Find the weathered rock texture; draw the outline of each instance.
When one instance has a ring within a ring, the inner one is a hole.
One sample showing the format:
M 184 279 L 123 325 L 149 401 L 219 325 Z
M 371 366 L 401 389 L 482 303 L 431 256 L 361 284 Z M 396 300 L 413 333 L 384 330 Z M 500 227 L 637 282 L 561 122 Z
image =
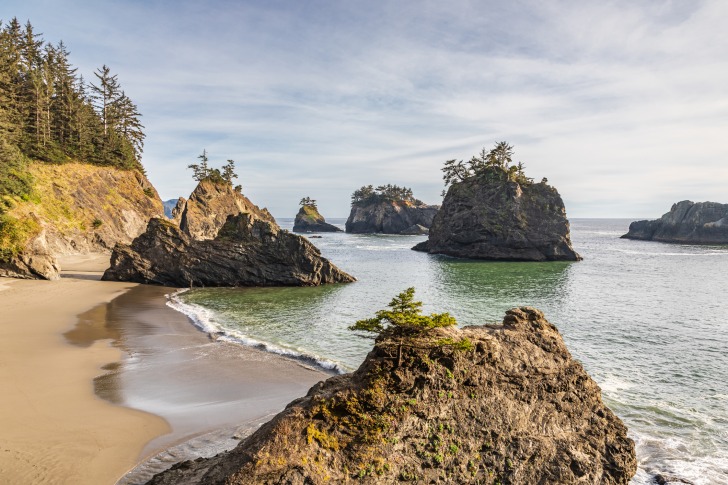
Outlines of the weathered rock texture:
M 310 205 L 302 205 L 294 220 L 293 232 L 305 233 L 312 232 L 343 232 L 340 228 L 326 222 L 324 217 L 317 210 L 316 206 Z
M 599 387 L 570 355 L 557 329 L 543 318 L 542 313 L 529 307 L 508 311 L 502 325 L 495 326 L 437 329 L 423 336 L 380 338 L 360 368 L 353 374 L 334 377 L 313 387 L 306 396 L 290 403 L 286 409 L 229 452 L 212 458 L 180 463 L 148 482 L 155 485 L 188 483 L 236 484 L 400 483 L 569 484 L 627 484 L 636 471 L 635 447 L 621 421 L 602 403 Z
M 231 184 L 217 183 L 207 180 L 202 180 L 184 203 L 179 216 L 180 229 L 193 239 L 204 240 L 214 239 L 227 220 L 228 216 L 243 213 L 248 213 L 259 219 L 276 224 L 274 218 L 265 208 L 260 209 L 246 197 L 235 190 Z
M 433 205 L 418 205 L 405 201 L 380 201 L 365 206 L 353 205 L 345 226 L 347 233 L 371 233 L 400 234 L 409 233 L 415 225 L 430 228 L 439 206 Z
M 674 204 L 669 212 L 663 215 L 660 219 L 637 221 L 630 224 L 629 232 L 621 238 L 666 242 L 673 243 L 708 244 L 728 244 L 728 204 L 723 204 L 712 202 L 702 202 L 696 203 L 686 200 Z
M 582 259 L 571 246 L 569 227 L 563 202 L 557 190 L 544 182 L 521 185 L 517 182 L 509 180 L 506 172 L 499 169 L 492 169 L 479 176 L 451 185 L 440 209 L 434 218 L 430 231 L 429 240 L 412 248 L 434 254 L 443 254 L 457 257 L 490 260 L 523 261 L 550 261 L 559 260 L 574 261 Z
M 59 267 L 55 256 L 70 254 L 82 254 L 96 252 L 108 252 L 117 243 L 129 243 L 145 230 L 149 218 L 163 215 L 162 202 L 154 188 L 144 175 L 134 170 L 126 170 L 75 163 L 56 165 L 36 163 L 30 169 L 35 181 L 32 195 L 29 201 L 17 201 L 8 214 L 19 226 L 24 228 L 22 250 L 14 256 L 0 261 L 0 276 L 51 279 L 58 278 Z
M 321 255 L 318 249 L 305 239 L 280 229 L 275 223 L 260 219 L 249 213 L 242 213 L 229 216 L 214 240 L 195 240 L 173 223 L 164 219 L 152 219 L 145 232 L 133 241 L 131 245 L 117 245 L 111 257 L 111 267 L 102 275 L 104 280 L 126 281 L 182 287 L 193 286 L 313 286 L 327 283 L 352 282 L 354 278 L 340 270 Z

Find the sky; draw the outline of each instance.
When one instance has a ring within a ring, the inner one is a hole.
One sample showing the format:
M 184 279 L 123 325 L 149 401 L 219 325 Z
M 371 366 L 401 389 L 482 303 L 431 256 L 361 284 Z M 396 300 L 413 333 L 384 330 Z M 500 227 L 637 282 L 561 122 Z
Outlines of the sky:
M 515 147 L 515 159 L 525 164 L 527 175 L 539 181 L 545 176 L 563 197 L 569 217 L 657 218 L 679 200 L 728 202 L 728 2 L 721 0 L 691 1 L 526 1 L 450 0 L 162 1 L 150 0 L 68 1 L 2 0 L 0 19 L 29 20 L 47 42 L 64 41 L 71 53 L 70 60 L 88 80 L 99 66 L 107 64 L 142 114 L 147 136 L 143 159 L 148 175 L 164 200 L 189 195 L 195 185 L 188 167 L 206 149 L 213 167 L 235 159 L 244 194 L 279 217 L 294 217 L 301 197 L 315 198 L 324 217 L 347 217 L 351 192 L 363 185 L 397 184 L 411 187 L 418 198 L 428 203 L 441 203 L 443 161 L 467 158 L 503 139 Z

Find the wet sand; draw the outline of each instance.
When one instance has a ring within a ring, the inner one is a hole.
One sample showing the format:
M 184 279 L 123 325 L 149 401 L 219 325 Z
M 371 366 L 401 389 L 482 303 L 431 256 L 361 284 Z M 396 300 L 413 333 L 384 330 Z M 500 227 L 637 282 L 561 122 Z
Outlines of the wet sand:
M 170 429 L 164 420 L 148 413 L 116 406 L 96 396 L 92 384 L 93 378 L 104 372 L 100 367 L 119 360 L 122 356 L 120 351 L 112 347 L 109 340 L 99 340 L 84 349 L 67 344 L 62 334 L 76 324 L 78 314 L 111 300 L 135 285 L 103 282 L 88 279 L 66 278 L 56 282 L 3 280 L 0 291 L 0 382 L 3 388 L 0 402 L 0 482 L 18 484 L 97 484 L 112 483 L 136 461 L 145 443 Z M 95 272 L 103 262 L 103 258 L 86 267 L 81 261 L 75 269 L 86 274 Z
M 284 357 L 222 341 L 215 341 L 193 327 L 186 316 L 166 306 L 166 295 L 175 289 L 131 284 L 97 281 L 108 260 L 103 257 L 78 257 L 62 260 L 64 278 L 57 282 L 0 280 L 0 382 L 5 388 L 0 403 L 0 479 L 2 483 L 121 484 L 142 483 L 153 474 L 182 459 L 210 455 L 234 446 L 241 437 L 252 431 L 329 374 Z M 138 465 L 132 474 L 124 475 Z

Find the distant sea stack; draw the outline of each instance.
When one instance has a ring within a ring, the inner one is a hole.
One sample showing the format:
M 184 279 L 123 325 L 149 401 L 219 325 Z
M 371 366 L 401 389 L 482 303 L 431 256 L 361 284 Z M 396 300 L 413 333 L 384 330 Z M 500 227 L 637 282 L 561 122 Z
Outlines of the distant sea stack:
M 434 217 L 428 240 L 415 246 L 414 250 L 472 259 L 514 261 L 577 261 L 582 259 L 574 250 L 571 244 L 569 226 L 563 202 L 557 190 L 544 179 L 538 184 L 525 176 L 522 163 L 512 164 L 512 146 L 502 142 L 489 152 L 483 151 L 466 163 L 451 160 L 445 163 L 445 182 L 450 185 L 440 209 Z
M 326 222 L 324 217 L 318 212 L 316 200 L 306 197 L 299 202 L 301 207 L 294 220 L 293 232 L 303 233 L 324 232 L 342 232 L 342 229 Z
M 703 244 L 728 244 L 728 204 L 723 204 L 712 202 L 694 202 L 686 200 L 674 204 L 669 212 L 663 215 L 660 219 L 636 221 L 630 224 L 629 232 L 621 238 L 640 240 L 655 241 L 670 243 Z
M 321 255 L 318 249 L 304 238 L 280 229 L 268 211 L 257 207 L 228 181 L 203 178 L 188 199 L 180 198 L 173 212 L 174 220 L 158 218 L 152 219 L 144 232 L 129 245 L 119 243 L 112 252 L 111 267 L 102 275 L 104 280 L 125 281 L 181 287 L 198 286 L 313 286 L 323 284 L 356 281 L 353 277 L 340 270 Z
M 183 462 L 151 478 L 150 485 L 193 483 L 238 485 L 253 484 L 385 483 L 584 484 L 627 485 L 637 470 L 635 447 L 620 419 L 602 402 L 600 390 L 578 361 L 573 359 L 556 328 L 538 310 L 524 307 L 508 311 L 501 325 L 461 328 L 436 328 L 425 334 L 395 332 L 380 336 L 359 369 L 351 374 L 333 377 L 312 387 L 306 396 L 291 402 L 284 410 L 233 449 L 213 457 Z
M 425 204 L 414 197 L 411 189 L 394 185 L 388 185 L 376 187 L 369 185 L 356 190 L 352 196 L 352 208 L 345 225 L 347 233 L 419 234 L 427 234 L 439 206 Z

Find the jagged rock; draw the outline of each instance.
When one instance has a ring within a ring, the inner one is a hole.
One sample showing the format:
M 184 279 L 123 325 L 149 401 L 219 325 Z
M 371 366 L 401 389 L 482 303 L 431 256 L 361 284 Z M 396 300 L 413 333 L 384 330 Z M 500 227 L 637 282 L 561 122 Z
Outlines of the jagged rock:
M 163 216 L 162 202 L 153 186 L 143 174 L 135 170 L 123 170 L 78 163 L 56 165 L 41 163 L 32 163 L 29 168 L 34 180 L 33 192 L 35 197 L 28 201 L 17 200 L 5 216 L 20 226 L 32 225 L 38 229 L 27 234 L 20 253 L 12 258 L 0 262 L 0 276 L 49 279 L 57 279 L 59 268 L 56 257 L 62 255 L 107 252 L 117 243 L 129 243 L 145 230 L 149 218 Z
M 628 484 L 637 467 L 633 440 L 628 439 L 626 426 L 603 404 L 599 387 L 569 353 L 557 329 L 537 310 L 525 307 L 508 311 L 502 325 L 437 329 L 425 334 L 406 336 L 401 333 L 379 338 L 360 368 L 352 374 L 333 377 L 314 386 L 305 397 L 293 401 L 283 411 L 232 450 L 210 458 L 183 462 L 152 478 L 150 485 L 167 485 L 185 483 L 230 484 L 398 483 L 402 481 L 421 483 L 584 484 Z
M 248 213 L 259 219 L 270 222 L 275 223 L 273 216 L 265 209 L 260 209 L 246 197 L 234 189 L 231 183 L 218 183 L 208 180 L 203 180 L 197 186 L 185 203 L 180 218 L 179 227 L 188 235 L 194 239 L 201 240 L 214 239 L 229 216 L 241 213 Z
M 170 199 L 163 201 L 163 204 L 164 214 L 167 218 L 172 219 L 173 217 L 172 212 L 178 202 L 178 199 Z
M 181 220 L 187 200 L 183 197 L 179 197 L 176 202 L 170 213 L 170 219 L 174 221 L 177 225 L 181 225 Z
M 363 206 L 353 205 L 345 226 L 347 233 L 370 233 L 401 234 L 414 226 L 418 225 L 429 228 L 438 209 L 436 205 L 417 205 L 407 201 L 379 201 Z
M 305 233 L 312 232 L 342 232 L 342 229 L 326 222 L 324 217 L 320 214 L 315 205 L 302 205 L 294 220 L 293 232 Z
M 104 280 L 125 281 L 181 287 L 196 286 L 311 286 L 328 283 L 349 282 L 356 280 L 321 256 L 319 250 L 304 238 L 280 229 L 275 223 L 260 219 L 248 212 L 229 216 L 214 240 L 195 240 L 170 221 L 157 218 L 151 220 L 145 233 L 134 240 L 131 245 L 117 245 L 111 257 L 111 267 L 102 275 Z
M 490 168 L 480 175 L 451 185 L 430 228 L 428 241 L 419 244 L 412 249 L 426 252 L 473 259 L 519 261 L 551 261 L 555 260 L 576 261 L 581 259 L 571 245 L 568 221 L 566 217 L 564 204 L 557 190 L 545 182 L 522 184 L 509 180 L 507 172 L 498 168 Z
M 628 233 L 621 238 L 674 243 L 707 244 L 728 244 L 728 204 L 723 204 L 712 202 L 702 202 L 696 203 L 686 200 L 672 205 L 670 212 L 665 214 L 659 219 L 650 221 L 646 220 L 631 222 Z

